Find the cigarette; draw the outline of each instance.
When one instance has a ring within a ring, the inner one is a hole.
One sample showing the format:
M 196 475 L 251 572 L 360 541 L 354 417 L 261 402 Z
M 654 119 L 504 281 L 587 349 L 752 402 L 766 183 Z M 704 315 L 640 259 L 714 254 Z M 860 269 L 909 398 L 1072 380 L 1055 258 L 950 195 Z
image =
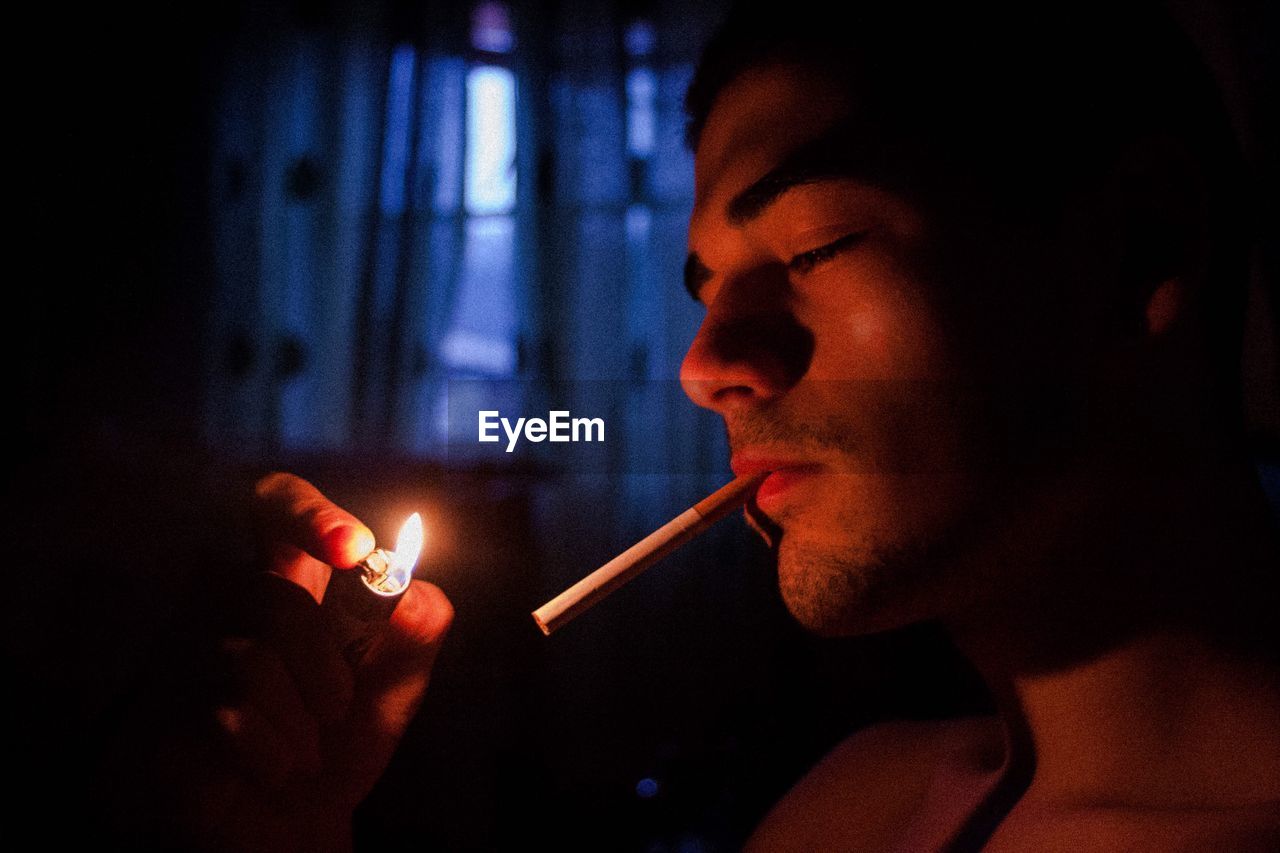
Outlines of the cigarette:
M 532 617 L 544 634 L 548 635 L 590 608 L 626 583 L 706 530 L 716 522 L 744 505 L 768 472 L 737 478 L 683 512 L 533 612 Z

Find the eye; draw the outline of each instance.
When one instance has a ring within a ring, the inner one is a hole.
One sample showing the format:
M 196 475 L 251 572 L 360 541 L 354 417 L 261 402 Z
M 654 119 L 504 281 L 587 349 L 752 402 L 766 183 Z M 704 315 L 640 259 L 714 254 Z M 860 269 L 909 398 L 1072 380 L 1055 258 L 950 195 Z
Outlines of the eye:
M 834 241 L 809 251 L 797 255 L 790 260 L 787 265 L 790 270 L 796 273 L 803 274 L 810 272 L 816 267 L 836 256 L 841 252 L 854 246 L 866 236 L 866 232 L 857 232 L 840 237 Z

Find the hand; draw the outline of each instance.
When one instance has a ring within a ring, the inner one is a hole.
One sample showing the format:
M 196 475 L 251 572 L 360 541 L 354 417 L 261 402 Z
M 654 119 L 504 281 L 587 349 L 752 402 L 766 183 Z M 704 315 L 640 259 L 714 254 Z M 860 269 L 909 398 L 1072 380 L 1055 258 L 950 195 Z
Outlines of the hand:
M 166 800 L 174 802 L 176 833 L 185 842 L 216 849 L 349 850 L 351 814 L 382 773 L 422 699 L 438 649 L 452 621 L 453 609 L 439 587 L 414 580 L 362 658 L 353 664 L 343 657 L 320 606 L 334 568 L 348 569 L 374 549 L 374 537 L 360 521 L 325 498 L 313 485 L 291 474 L 273 473 L 256 482 L 253 503 L 267 544 L 268 570 L 248 594 L 257 628 L 248 636 L 223 640 L 208 671 L 217 685 L 190 709 L 195 725 L 181 727 L 168 763 Z

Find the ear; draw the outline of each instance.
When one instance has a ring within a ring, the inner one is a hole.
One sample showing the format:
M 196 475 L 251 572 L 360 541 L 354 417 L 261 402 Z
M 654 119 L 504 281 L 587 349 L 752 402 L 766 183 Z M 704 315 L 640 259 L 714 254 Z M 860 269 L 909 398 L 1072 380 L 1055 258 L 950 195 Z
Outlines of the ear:
M 1191 291 L 1201 285 L 1207 264 L 1209 223 L 1208 218 L 1207 183 L 1199 165 L 1185 144 L 1167 136 L 1140 138 L 1129 145 L 1117 159 L 1104 191 L 1113 237 L 1119 249 L 1117 323 L 1132 336 L 1147 337 L 1169 334 L 1186 319 Z

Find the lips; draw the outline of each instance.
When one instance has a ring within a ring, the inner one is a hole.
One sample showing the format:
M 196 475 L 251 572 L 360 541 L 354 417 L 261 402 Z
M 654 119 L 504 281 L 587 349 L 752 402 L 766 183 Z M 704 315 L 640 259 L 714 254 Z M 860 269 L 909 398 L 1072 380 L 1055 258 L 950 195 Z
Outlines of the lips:
M 735 454 L 730 465 L 737 476 L 747 476 L 769 472 L 756 491 L 754 502 L 764 514 L 771 514 L 782 506 L 787 500 L 821 471 L 821 465 L 804 460 Z
M 815 476 L 819 470 L 817 466 L 811 466 L 783 468 L 772 472 L 762 483 L 756 492 L 756 504 L 766 513 L 786 499 L 787 495 Z

